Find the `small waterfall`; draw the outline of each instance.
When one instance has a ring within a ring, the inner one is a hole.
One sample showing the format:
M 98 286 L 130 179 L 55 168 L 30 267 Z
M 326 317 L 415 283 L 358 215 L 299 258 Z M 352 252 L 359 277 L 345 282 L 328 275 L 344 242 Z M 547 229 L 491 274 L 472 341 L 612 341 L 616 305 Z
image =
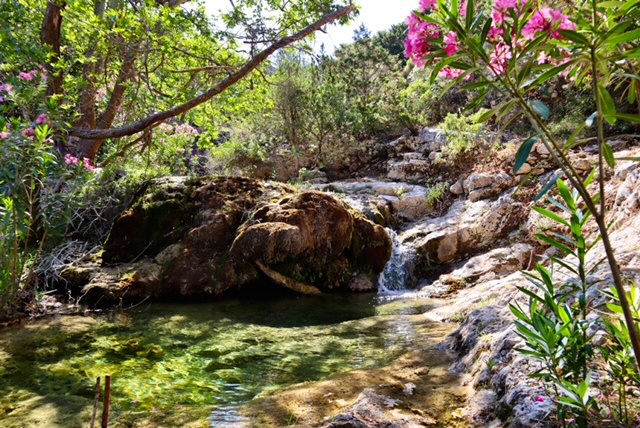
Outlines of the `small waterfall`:
M 387 227 L 387 232 L 392 239 L 393 243 L 392 255 L 379 278 L 379 293 L 384 294 L 395 294 L 399 292 L 406 291 L 412 265 L 415 258 L 415 254 L 413 249 L 401 243 L 395 231 Z

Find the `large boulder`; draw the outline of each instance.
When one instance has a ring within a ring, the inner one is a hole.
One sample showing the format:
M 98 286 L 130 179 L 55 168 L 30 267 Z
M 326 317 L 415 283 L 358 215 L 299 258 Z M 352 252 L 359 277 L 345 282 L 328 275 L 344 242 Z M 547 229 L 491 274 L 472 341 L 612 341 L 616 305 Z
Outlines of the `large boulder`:
M 171 177 L 152 181 L 140 191 L 131 207 L 116 220 L 105 243 L 101 262 L 67 269 L 62 275 L 71 289 L 82 295 L 85 302 L 111 304 L 125 298 L 158 298 L 215 296 L 248 284 L 263 284 L 271 280 L 300 292 L 327 290 L 376 290 L 377 276 L 383 269 L 391 254 L 392 242 L 383 227 L 376 225 L 335 198 L 319 192 L 296 193 L 292 187 L 243 178 L 202 178 L 192 179 Z
M 318 192 L 306 192 L 301 194 L 293 195 L 260 207 L 238 233 L 231 248 L 232 259 L 238 262 L 257 261 L 271 266 L 277 271 L 300 282 L 313 284 L 322 289 L 348 288 L 355 274 L 365 273 L 371 276 L 371 289 L 375 289 L 373 278 L 382 271 L 391 254 L 392 242 L 383 227 L 374 224 L 332 196 Z

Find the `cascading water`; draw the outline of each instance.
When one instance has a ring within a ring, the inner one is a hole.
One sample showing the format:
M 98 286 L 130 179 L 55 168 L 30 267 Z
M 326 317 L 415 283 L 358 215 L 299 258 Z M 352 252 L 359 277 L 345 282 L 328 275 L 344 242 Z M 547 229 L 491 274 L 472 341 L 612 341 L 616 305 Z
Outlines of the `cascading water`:
M 390 259 L 384 269 L 379 278 L 379 293 L 384 294 L 395 294 L 406 291 L 412 264 L 415 257 L 415 253 L 414 249 L 400 242 L 397 233 L 388 227 L 387 231 L 393 241 L 392 254 Z

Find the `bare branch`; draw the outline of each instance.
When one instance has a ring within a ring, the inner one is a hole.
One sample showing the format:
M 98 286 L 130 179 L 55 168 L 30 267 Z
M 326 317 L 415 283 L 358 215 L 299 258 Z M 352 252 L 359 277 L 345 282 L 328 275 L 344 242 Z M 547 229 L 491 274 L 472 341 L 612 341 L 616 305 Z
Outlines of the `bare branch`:
M 101 129 L 71 128 L 69 132 L 70 135 L 86 139 L 96 139 L 117 138 L 138 133 L 155 124 L 183 113 L 211 99 L 236 83 L 253 71 L 272 54 L 276 51 L 304 38 L 325 25 L 348 15 L 356 11 L 354 6 L 350 5 L 326 15 L 297 33 L 279 40 L 268 47 L 249 60 L 244 66 L 209 90 L 194 98 L 180 105 L 165 111 L 151 115 L 143 119 L 125 126 L 111 129 Z

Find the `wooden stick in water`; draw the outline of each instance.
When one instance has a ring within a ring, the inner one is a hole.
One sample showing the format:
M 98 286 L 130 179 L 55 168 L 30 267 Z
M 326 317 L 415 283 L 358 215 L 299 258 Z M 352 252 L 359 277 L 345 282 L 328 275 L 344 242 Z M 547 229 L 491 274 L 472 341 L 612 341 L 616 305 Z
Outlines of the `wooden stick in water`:
M 108 428 L 109 417 L 110 399 L 111 378 L 108 374 L 105 377 L 105 390 L 103 410 L 102 417 L 102 424 L 101 428 Z
M 97 409 L 100 398 L 101 390 L 101 378 L 99 375 L 96 379 L 96 383 L 94 400 L 92 416 L 90 426 L 90 428 L 94 428 L 95 424 L 95 421 L 97 413 Z

